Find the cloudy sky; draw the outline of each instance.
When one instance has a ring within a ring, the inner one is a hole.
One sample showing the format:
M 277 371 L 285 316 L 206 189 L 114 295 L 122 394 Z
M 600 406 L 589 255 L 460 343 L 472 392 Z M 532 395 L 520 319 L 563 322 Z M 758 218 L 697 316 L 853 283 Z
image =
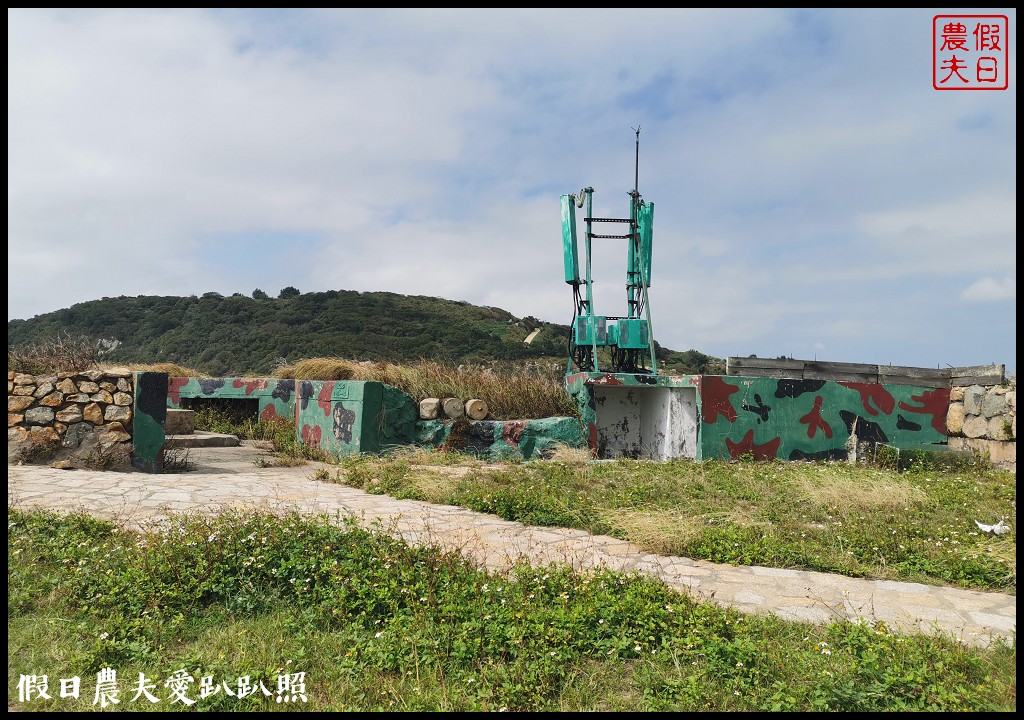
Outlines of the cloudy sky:
M 655 208 L 651 314 L 654 336 L 663 346 L 718 356 L 760 356 L 933 367 L 1002 363 L 1016 370 L 1016 17 L 1013 8 L 962 11 L 1009 16 L 1009 90 L 939 91 L 933 88 L 933 10 L 400 9 L 316 10 L 8 10 L 8 319 L 27 318 L 105 296 L 278 293 L 281 289 L 386 291 L 467 301 L 566 325 L 573 316 L 572 290 L 564 280 L 559 196 L 593 186 L 595 217 L 628 217 L 639 127 L 639 191 Z M 600 315 L 625 315 L 625 245 L 602 239 L 594 247 L 595 306 Z

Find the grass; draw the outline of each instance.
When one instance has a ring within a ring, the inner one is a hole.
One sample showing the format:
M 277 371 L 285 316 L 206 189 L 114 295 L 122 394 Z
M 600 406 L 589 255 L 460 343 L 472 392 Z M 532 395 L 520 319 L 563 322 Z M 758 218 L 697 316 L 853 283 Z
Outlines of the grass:
M 84 515 L 8 510 L 8 616 L 9 708 L 45 711 L 95 711 L 100 673 L 117 671 L 117 690 L 105 710 L 162 711 L 193 709 L 215 711 L 851 711 L 1015 711 L 1016 649 L 1003 643 L 981 651 L 941 637 L 894 634 L 882 625 L 845 622 L 817 626 L 746 614 L 695 601 L 649 578 L 597 570 L 583 575 L 561 567 L 517 567 L 505 575 L 487 574 L 456 554 L 410 546 L 344 518 L 228 513 L 216 517 L 178 516 L 146 532 L 130 532 Z M 74 677 L 80 680 L 78 698 L 60 696 Z M 145 685 L 157 703 L 138 691 Z
M 973 521 L 992 524 L 1002 519 L 1015 528 L 1016 509 L 1015 474 L 981 462 L 949 462 L 960 454 L 911 453 L 911 463 L 885 461 L 875 467 L 834 462 L 635 461 L 593 462 L 587 449 L 560 447 L 548 460 L 491 462 L 452 451 L 407 447 L 383 455 L 359 454 L 333 459 L 297 442 L 292 424 L 231 418 L 216 410 L 197 410 L 196 427 L 239 435 L 268 451 L 256 461 L 263 465 L 299 465 L 310 459 L 333 463 L 333 474 L 320 470 L 315 479 L 345 484 L 371 493 L 464 507 L 532 525 L 569 527 L 628 540 L 653 553 L 683 556 L 717 562 L 831 572 L 855 577 L 953 585 L 966 588 L 1016 593 L 1016 533 L 994 536 L 983 534 Z
M 1015 474 L 986 466 L 934 467 L 922 461 L 901 471 L 828 462 L 634 461 L 591 462 L 585 452 L 566 448 L 549 461 L 491 463 L 455 454 L 418 450 L 382 456 L 359 455 L 340 459 L 328 480 L 399 498 L 460 506 L 528 524 L 569 527 L 628 540 L 653 553 L 677 555 L 714 562 L 812 570 L 865 578 L 896 580 L 1016 593 L 1016 530 L 998 537 L 980 532 L 974 521 L 991 524 L 1003 518 L 1014 529 L 1016 515 Z

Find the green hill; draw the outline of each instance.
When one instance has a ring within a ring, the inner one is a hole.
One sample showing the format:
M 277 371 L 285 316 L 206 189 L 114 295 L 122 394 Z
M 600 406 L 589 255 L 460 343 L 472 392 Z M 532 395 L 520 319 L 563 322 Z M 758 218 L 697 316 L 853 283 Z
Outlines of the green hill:
M 104 363 L 175 363 L 216 376 L 269 374 L 281 363 L 316 357 L 340 357 L 348 359 L 397 362 L 421 360 L 474 364 L 502 361 L 545 360 L 567 362 L 569 326 L 543 322 L 532 317 L 518 318 L 505 310 L 438 298 L 381 292 L 333 291 L 304 293 L 286 287 L 276 299 L 257 289 L 251 298 L 240 294 L 225 297 L 217 293 L 183 297 L 168 296 L 106 297 L 24 320 L 10 320 L 8 326 L 8 351 L 49 342 L 60 336 L 85 337 L 104 342 Z M 662 368 L 674 372 L 704 372 L 718 360 L 692 350 L 680 353 L 655 346 Z M 525 340 L 537 328 L 540 332 L 527 344 Z

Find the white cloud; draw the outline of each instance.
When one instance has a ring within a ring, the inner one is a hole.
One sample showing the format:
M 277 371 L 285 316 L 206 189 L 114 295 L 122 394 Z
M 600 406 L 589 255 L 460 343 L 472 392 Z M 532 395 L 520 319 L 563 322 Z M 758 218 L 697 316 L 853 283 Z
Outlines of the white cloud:
M 905 267 L 910 264 L 918 271 L 955 274 L 966 271 L 983 272 L 1004 268 L 1008 262 L 1015 262 L 1016 235 L 1015 218 L 1015 194 L 999 189 L 982 194 L 968 195 L 950 192 L 950 197 L 928 206 L 899 208 L 889 211 L 864 215 L 861 222 L 864 231 L 874 242 L 875 249 L 885 260 L 899 262 Z
M 1015 300 L 1016 283 L 1015 276 L 1008 276 L 1001 279 L 986 277 L 973 283 L 962 291 L 961 298 L 968 301 L 979 302 L 1010 300 Z
M 571 293 L 563 281 L 558 197 L 587 185 L 595 187 L 595 215 L 626 214 L 635 167 L 633 127 L 640 126 L 639 189 L 656 207 L 651 307 L 656 337 L 665 346 L 717 355 L 813 353 L 818 340 L 833 352 L 931 366 L 935 349 L 919 336 L 944 337 L 963 300 L 1015 299 L 1015 188 L 1016 92 L 939 93 L 919 67 L 931 60 L 931 10 L 435 9 L 8 10 L 8 314 L 23 318 L 106 295 L 252 292 L 252 288 L 350 289 L 433 295 L 488 305 L 562 324 L 571 316 Z M 999 313 L 971 320 L 990 346 L 963 348 L 952 364 L 974 365 L 973 352 L 1015 365 L 1015 318 Z M 595 292 L 606 315 L 624 311 L 624 250 L 609 244 L 595 249 Z M 886 329 L 895 322 L 915 329 L 915 336 Z M 960 298 L 948 289 L 977 280 Z

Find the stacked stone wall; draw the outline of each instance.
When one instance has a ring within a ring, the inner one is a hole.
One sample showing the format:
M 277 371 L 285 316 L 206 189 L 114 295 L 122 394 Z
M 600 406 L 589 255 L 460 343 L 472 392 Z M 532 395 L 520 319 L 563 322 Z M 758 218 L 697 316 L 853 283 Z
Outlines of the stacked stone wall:
M 136 448 L 133 442 L 133 412 L 135 397 L 135 373 L 126 369 L 106 369 L 61 373 L 50 376 L 35 376 L 8 370 L 8 416 L 9 462 L 52 462 L 67 467 L 131 467 Z M 951 387 L 946 421 L 948 443 L 951 448 L 975 451 L 990 458 L 996 466 L 1015 470 L 1016 424 L 1016 378 L 1001 384 Z M 164 419 L 162 415 L 148 423 L 160 431 L 154 440 L 153 457 L 142 458 L 158 468 Z M 167 381 L 165 376 L 160 377 L 161 389 Z M 161 399 L 158 403 L 163 410 L 166 401 Z M 144 411 L 141 420 L 148 420 Z
M 68 467 L 85 467 L 126 468 L 131 466 L 134 389 L 132 371 L 125 369 L 106 369 L 61 373 L 50 376 L 36 376 L 8 371 L 8 419 L 9 461 L 39 462 L 46 461 Z
M 976 385 L 952 388 L 946 422 L 950 448 L 968 449 L 986 453 L 997 466 L 1015 467 L 1016 413 L 1016 382 L 1014 376 L 1009 382 L 992 386 Z

